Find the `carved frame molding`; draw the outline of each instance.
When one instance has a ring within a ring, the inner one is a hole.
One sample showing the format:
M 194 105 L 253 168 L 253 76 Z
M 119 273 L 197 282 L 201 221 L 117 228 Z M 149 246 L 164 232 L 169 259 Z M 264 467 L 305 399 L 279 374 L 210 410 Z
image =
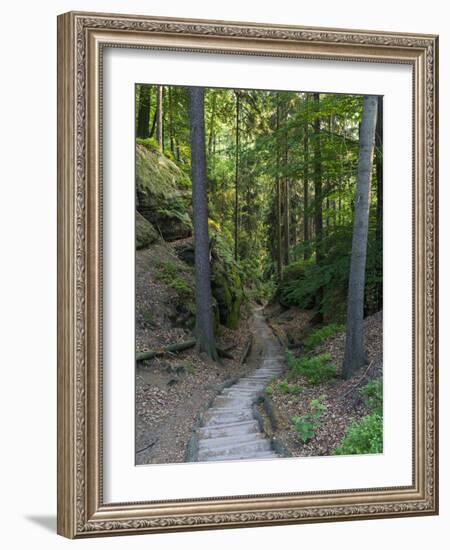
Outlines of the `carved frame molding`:
M 58 17 L 58 533 L 68 537 L 262 525 L 434 514 L 438 512 L 437 371 L 437 238 L 438 234 L 437 199 L 437 96 L 437 36 L 282 26 L 71 12 Z M 278 495 L 257 495 L 159 502 L 104 504 L 102 500 L 102 434 L 101 430 L 102 380 L 102 327 L 101 176 L 101 102 L 102 48 L 106 46 L 259 55 L 409 64 L 413 66 L 414 111 L 414 217 L 413 221 L 414 291 L 414 466 L 412 486 Z

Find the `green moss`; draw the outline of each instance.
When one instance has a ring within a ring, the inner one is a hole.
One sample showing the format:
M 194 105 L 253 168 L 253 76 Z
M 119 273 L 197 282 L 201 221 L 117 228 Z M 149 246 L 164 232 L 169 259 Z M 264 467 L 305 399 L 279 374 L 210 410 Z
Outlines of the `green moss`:
M 218 304 L 220 322 L 229 328 L 234 329 L 238 326 L 243 295 L 241 280 L 237 268 L 231 264 L 225 263 L 223 257 L 217 257 L 213 263 L 212 276 L 212 288 L 213 294 Z
M 152 223 L 157 226 L 165 240 L 173 240 L 188 237 L 192 234 L 192 224 L 190 216 L 191 204 L 191 182 L 181 170 L 169 159 L 153 148 L 152 142 L 147 140 L 138 140 L 136 146 L 136 183 L 137 209 Z
M 136 146 L 136 183 L 138 192 L 146 192 L 148 189 L 152 195 L 164 196 L 167 197 L 183 190 L 188 190 L 192 187 L 189 179 L 180 169 L 177 165 L 153 147 L 148 145 L 147 140 L 142 140 L 138 139 Z
M 150 222 L 143 217 L 140 213 L 136 211 L 136 226 L 135 224 L 136 232 L 136 249 L 140 249 L 145 247 L 157 241 L 159 236 L 156 230 Z
M 213 295 L 217 302 L 219 313 L 220 322 L 229 328 L 236 329 L 239 323 L 241 307 L 244 296 L 243 288 L 239 266 L 234 259 L 233 252 L 233 243 L 224 233 L 220 231 L 216 224 L 210 220 L 209 229 L 212 245 L 212 289 Z

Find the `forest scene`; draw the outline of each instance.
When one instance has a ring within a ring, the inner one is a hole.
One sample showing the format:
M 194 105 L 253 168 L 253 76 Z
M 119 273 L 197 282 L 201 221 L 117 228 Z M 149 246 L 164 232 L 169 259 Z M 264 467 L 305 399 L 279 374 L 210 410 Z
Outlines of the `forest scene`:
M 383 97 L 296 91 L 278 91 L 137 84 L 135 89 L 136 273 L 135 277 L 136 335 L 136 465 L 383 453 Z

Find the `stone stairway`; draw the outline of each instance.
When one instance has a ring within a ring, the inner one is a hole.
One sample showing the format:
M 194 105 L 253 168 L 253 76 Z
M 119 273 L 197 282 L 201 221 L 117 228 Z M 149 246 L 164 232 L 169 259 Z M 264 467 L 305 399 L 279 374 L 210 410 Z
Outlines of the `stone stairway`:
M 252 405 L 259 394 L 275 375 L 279 375 L 284 369 L 284 358 L 279 344 L 265 321 L 261 310 L 255 310 L 253 320 L 254 333 L 261 347 L 260 366 L 249 375 L 240 379 L 236 384 L 224 390 L 217 396 L 212 405 L 205 413 L 203 419 L 203 427 L 197 428 L 198 444 L 197 461 L 220 461 L 269 458 L 277 458 L 277 453 L 272 449 L 270 440 L 266 438 L 259 428 L 259 424 L 253 415 Z

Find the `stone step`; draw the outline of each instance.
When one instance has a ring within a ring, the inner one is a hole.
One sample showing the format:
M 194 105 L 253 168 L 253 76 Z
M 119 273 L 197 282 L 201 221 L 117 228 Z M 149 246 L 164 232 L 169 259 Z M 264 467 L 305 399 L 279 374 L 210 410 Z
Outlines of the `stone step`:
M 232 410 L 224 412 L 218 412 L 211 409 L 206 412 L 204 416 L 204 424 L 209 426 L 241 421 L 248 420 L 254 420 L 252 412 L 250 408 L 242 410 Z
M 216 437 L 223 437 L 234 434 L 241 434 L 260 433 L 258 424 L 256 420 L 236 422 L 214 426 L 205 426 L 197 428 L 196 432 L 201 438 Z
M 220 405 L 221 406 L 214 406 L 207 410 L 208 414 L 210 412 L 215 414 L 213 415 L 226 414 L 230 414 L 238 412 L 248 411 L 252 410 L 250 405 L 246 407 L 242 408 L 236 407 L 232 405 L 228 406 L 225 404 L 224 406 Z
M 282 373 L 277 373 L 279 374 L 269 375 L 256 375 L 250 379 L 250 382 L 261 382 L 269 380 L 275 376 L 277 376 Z
M 252 390 L 235 390 L 232 392 L 223 393 L 222 396 L 224 397 L 228 397 L 236 399 L 250 399 L 255 396 L 258 392 L 258 390 L 254 388 L 250 389 Z
M 236 389 L 231 391 L 225 392 L 223 392 L 222 396 L 227 396 L 240 397 L 245 398 L 250 397 L 256 393 L 257 393 L 257 390 L 253 387 L 254 388 L 244 389 L 245 388 L 240 389 Z
M 249 434 L 241 433 L 229 435 L 228 436 L 203 438 L 199 440 L 199 449 L 202 450 L 208 449 L 209 450 L 225 449 L 232 448 L 237 445 L 257 443 L 266 440 L 261 432 L 254 432 Z
M 231 445 L 227 444 L 219 446 L 200 448 L 198 454 L 199 460 L 210 457 L 214 457 L 221 456 L 225 458 L 229 456 L 246 456 L 249 458 L 262 451 L 267 452 L 272 451 L 270 440 L 263 439 L 259 441 L 256 441 L 237 443 Z
M 237 409 L 250 407 L 254 397 L 242 396 L 235 396 L 223 395 L 225 396 L 220 396 L 215 399 L 212 406 L 213 408 L 222 407 L 234 408 Z
M 228 391 L 234 390 L 245 389 L 250 389 L 262 383 L 258 380 L 248 379 L 245 380 L 244 380 L 240 383 L 228 388 Z

